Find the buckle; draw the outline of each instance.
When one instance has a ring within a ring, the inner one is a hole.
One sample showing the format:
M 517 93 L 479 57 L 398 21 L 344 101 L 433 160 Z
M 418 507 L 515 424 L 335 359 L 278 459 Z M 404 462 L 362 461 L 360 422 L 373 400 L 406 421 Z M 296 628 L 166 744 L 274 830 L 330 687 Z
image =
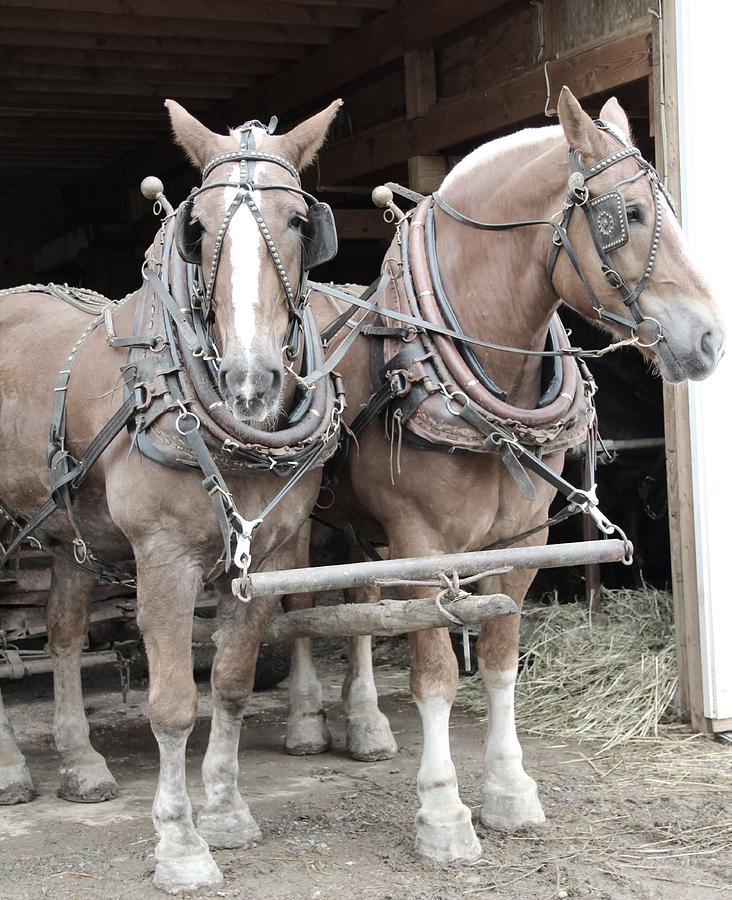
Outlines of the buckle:
M 610 286 L 618 290 L 624 283 L 622 277 L 613 269 L 607 266 L 603 265 L 602 268 L 603 273 Z

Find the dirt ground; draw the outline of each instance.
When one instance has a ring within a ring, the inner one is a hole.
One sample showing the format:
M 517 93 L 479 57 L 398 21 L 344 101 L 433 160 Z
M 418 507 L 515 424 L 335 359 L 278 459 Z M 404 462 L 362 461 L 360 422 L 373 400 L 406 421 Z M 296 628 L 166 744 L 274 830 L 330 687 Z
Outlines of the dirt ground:
M 282 751 L 286 716 L 287 684 L 254 696 L 245 721 L 241 754 L 241 786 L 265 835 L 262 844 L 251 851 L 215 851 L 226 884 L 202 896 L 272 900 L 346 900 L 357 898 L 415 900 L 493 897 L 514 900 L 559 898 L 693 900 L 732 895 L 732 846 L 697 838 L 723 831 L 732 818 L 729 795 L 628 778 L 621 761 L 614 769 L 587 761 L 589 746 L 524 738 L 526 769 L 538 780 L 548 824 L 510 837 L 476 826 L 485 853 L 478 863 L 445 867 L 417 858 L 412 849 L 415 785 L 421 742 L 418 716 L 408 694 L 408 672 L 391 661 L 377 666 L 377 685 L 401 749 L 395 760 L 370 764 L 353 761 L 343 753 L 343 721 L 339 695 L 344 665 L 339 652 L 321 665 L 335 749 L 317 757 L 291 758 Z M 134 684 L 126 707 L 122 703 L 114 669 L 86 671 L 86 697 L 94 744 L 105 755 L 123 790 L 119 799 L 99 805 L 74 805 L 55 797 L 57 759 L 51 739 L 52 695 L 50 676 L 3 684 L 4 699 L 40 795 L 32 804 L 0 809 L 0 897 L 6 900 L 56 898 L 145 900 L 162 896 L 150 886 L 155 839 L 150 818 L 157 768 L 157 749 L 145 717 L 145 692 Z M 464 801 L 479 813 L 483 726 L 473 714 L 455 708 L 451 741 Z M 199 721 L 189 744 L 189 786 L 194 809 L 203 802 L 200 768 L 209 728 L 210 706 L 207 686 L 202 682 Z

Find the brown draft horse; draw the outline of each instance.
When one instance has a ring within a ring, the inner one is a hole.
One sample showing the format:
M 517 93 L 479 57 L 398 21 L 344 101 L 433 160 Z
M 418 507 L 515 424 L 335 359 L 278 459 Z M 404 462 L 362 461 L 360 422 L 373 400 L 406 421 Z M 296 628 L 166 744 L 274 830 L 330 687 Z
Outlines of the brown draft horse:
M 341 472 L 335 507 L 339 516 L 368 538 L 385 533 L 391 558 L 476 550 L 544 522 L 555 490 L 532 474 L 536 497 L 527 501 L 496 454 L 426 452 L 403 442 L 398 469 L 380 419 L 365 429 Z M 517 348 L 543 350 L 550 320 L 561 299 L 587 319 L 598 321 L 586 290 L 563 252 L 549 281 L 546 270 L 552 234 L 548 228 L 527 228 L 489 234 L 464 226 L 437 208 L 435 223 L 442 280 L 465 334 Z M 618 150 L 618 143 L 596 126 L 566 87 L 558 103 L 560 125 L 527 130 L 486 144 L 467 156 L 447 177 L 439 193 L 453 209 L 486 223 L 549 218 L 561 209 L 568 191 L 568 149 L 575 150 L 586 167 Z M 437 861 L 471 860 L 482 853 L 467 807 L 461 801 L 449 743 L 449 717 L 457 686 L 457 666 L 446 628 L 411 635 L 411 687 L 422 718 L 424 742 L 417 782 L 416 850 Z M 724 332 L 709 287 L 689 259 L 683 234 L 665 199 L 660 200 L 663 224 L 653 273 L 639 301 L 644 315 L 659 322 L 666 340 L 641 351 L 669 382 L 705 378 L 713 371 L 723 350 Z M 517 673 L 519 615 L 495 620 L 483 627 L 478 646 L 479 665 L 486 692 L 488 715 L 481 822 L 493 828 L 512 830 L 545 820 L 535 782 L 524 770 L 514 722 L 514 686 Z M 397 749 L 386 720 L 378 707 L 371 666 L 370 638 L 352 638 L 350 668 L 343 690 L 348 750 L 358 759 L 389 758 Z M 641 279 L 653 239 L 654 209 L 648 178 L 634 178 L 639 166 L 625 158 L 590 181 L 592 197 L 621 186 L 629 217 L 629 241 L 614 254 L 615 263 L 631 285 Z M 287 747 L 294 753 L 326 749 L 328 734 L 307 640 L 296 642 Z M 476 348 L 482 366 L 507 393 L 509 404 L 534 410 L 540 395 L 541 359 Z M 579 262 L 606 310 L 628 317 L 620 295 L 606 282 L 587 224 L 579 213 L 572 220 L 568 231 Z M 369 402 L 369 338 L 361 336 L 338 367 L 345 380 L 350 420 Z M 521 605 L 535 572 L 515 571 L 480 583 L 479 593 L 504 592 Z M 604 105 L 601 116 L 625 143 L 631 143 L 628 119 L 614 98 Z M 333 320 L 333 306 L 313 296 L 321 323 Z M 564 453 L 545 457 L 560 472 Z M 546 543 L 547 528 L 524 543 Z M 599 322 L 612 334 L 626 339 L 628 332 Z M 350 599 L 369 599 L 364 591 L 353 591 Z
M 203 772 L 207 801 L 195 828 L 186 788 L 185 749 L 196 718 L 197 699 L 191 664 L 192 612 L 205 575 L 212 570 L 221 552 L 221 531 L 197 470 L 166 468 L 131 450 L 129 437 L 121 432 L 95 465 L 74 505 L 78 524 L 100 559 L 137 561 L 138 622 L 145 641 L 150 673 L 149 718 L 159 746 L 160 770 L 152 817 L 159 837 L 155 885 L 174 893 L 222 881 L 208 845 L 233 847 L 253 844 L 261 835 L 237 786 L 239 737 L 244 707 L 252 687 L 259 640 L 275 602 L 244 604 L 229 593 L 220 610 L 220 626 L 212 677 L 214 712 Z M 47 500 L 49 487 L 46 452 L 56 376 L 90 320 L 88 315 L 42 293 L 22 293 L 0 299 L 0 498 L 17 515 L 27 519 Z M 220 394 L 238 421 L 270 428 L 293 398 L 294 384 L 285 371 L 282 351 L 290 319 L 282 285 L 252 214 L 243 209 L 232 220 L 221 249 L 215 288 L 215 336 L 220 356 Z M 80 655 L 88 626 L 92 578 L 56 563 L 47 612 L 49 647 L 53 662 L 56 703 L 54 737 L 61 759 L 61 797 L 86 802 L 115 797 L 118 788 L 101 755 L 91 747 L 81 691 Z M 109 347 L 101 326 L 80 346 L 69 381 L 66 426 L 67 447 L 78 459 L 121 401 L 120 367 L 125 365 L 126 350 Z M 293 566 L 301 527 L 309 518 L 321 477 L 315 468 L 302 478 L 259 528 L 252 544 L 253 568 Z M 256 191 L 253 195 L 293 286 L 300 282 L 301 226 L 308 212 L 301 196 L 279 189 Z M 289 132 L 278 137 L 257 126 L 250 130 L 257 150 L 280 155 L 298 170 L 311 163 L 340 104 L 340 100 Z M 201 171 L 212 158 L 240 149 L 238 130 L 222 136 L 211 132 L 173 101 L 166 101 L 175 138 Z M 34 795 L 32 780 L 0 702 L 0 804 L 27 801 Z M 242 515 L 254 519 L 283 486 L 281 477 L 244 471 L 226 476 L 228 486 Z M 215 240 L 230 201 L 231 188 L 223 187 L 197 193 L 192 213 L 202 230 L 202 271 L 210 271 Z M 256 161 L 253 182 L 296 184 L 295 178 L 280 166 Z M 114 311 L 116 334 L 133 335 L 137 291 Z M 75 536 L 63 514 L 55 513 L 40 536 L 67 544 Z M 239 173 L 239 162 L 224 163 L 204 179 L 204 183 L 229 182 Z M 160 234 L 146 255 L 154 260 L 160 246 Z M 168 414 L 165 426 L 171 434 L 176 414 Z

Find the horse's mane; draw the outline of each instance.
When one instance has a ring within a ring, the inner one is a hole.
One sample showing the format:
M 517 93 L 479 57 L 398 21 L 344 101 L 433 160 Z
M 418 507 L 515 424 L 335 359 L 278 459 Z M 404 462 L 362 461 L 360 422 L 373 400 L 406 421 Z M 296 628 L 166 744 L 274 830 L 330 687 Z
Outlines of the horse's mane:
M 442 189 L 447 188 L 463 178 L 474 173 L 476 167 L 481 167 L 490 162 L 494 162 L 501 157 L 519 148 L 526 147 L 552 139 L 559 138 L 562 134 L 561 125 L 526 128 L 508 135 L 486 142 L 464 157 L 448 174 L 443 182 Z

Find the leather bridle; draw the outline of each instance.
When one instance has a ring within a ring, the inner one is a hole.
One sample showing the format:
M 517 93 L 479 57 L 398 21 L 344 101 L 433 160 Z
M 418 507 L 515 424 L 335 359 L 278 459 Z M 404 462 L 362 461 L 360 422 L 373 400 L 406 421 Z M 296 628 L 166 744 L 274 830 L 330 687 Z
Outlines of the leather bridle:
M 570 151 L 570 164 L 572 171 L 568 181 L 569 189 L 560 226 L 566 235 L 574 209 L 579 208 L 583 212 L 597 253 L 600 259 L 603 273 L 609 285 L 619 292 L 633 320 L 615 314 L 605 308 L 575 262 L 576 257 L 571 260 L 581 279 L 599 318 L 635 333 L 643 322 L 652 321 L 656 327 L 656 336 L 652 343 L 640 346 L 652 346 L 665 339 L 659 322 L 641 311 L 638 301 L 650 278 L 655 264 L 662 225 L 662 192 L 673 212 L 673 205 L 654 167 L 644 159 L 637 148 L 626 145 L 610 126 L 601 119 L 594 123 L 617 142 L 621 149 L 588 167 L 582 167 L 576 151 Z M 652 236 L 644 271 L 632 288 L 609 258 L 608 253 L 627 243 L 627 221 L 624 200 L 618 188 L 643 176 L 648 176 L 654 205 L 654 220 Z M 638 173 L 617 183 L 611 192 L 595 198 L 591 198 L 587 184 L 593 178 L 625 159 L 633 159 L 639 167 Z M 601 224 L 592 209 L 608 201 L 618 203 L 618 213 L 622 218 L 626 233 L 618 237 L 609 248 L 601 232 Z M 562 248 L 567 249 L 568 244 L 555 234 L 546 273 L 551 282 L 558 256 Z
M 337 240 L 331 208 L 300 187 L 300 174 L 291 162 L 281 155 L 257 150 L 252 129 L 258 127 L 272 135 L 278 121 L 274 116 L 266 128 L 257 120 L 248 121 L 240 128 L 240 150 L 217 155 L 209 161 L 202 172 L 203 183 L 219 166 L 239 162 L 238 180 L 215 182 L 194 188 L 177 212 L 177 244 L 179 252 L 186 261 L 197 266 L 196 291 L 204 320 L 210 327 L 215 313 L 215 290 L 223 243 L 234 215 L 243 205 L 251 212 L 275 269 L 289 306 L 290 320 L 284 350 L 290 362 L 298 356 L 303 326 L 303 312 L 308 293 L 307 276 L 310 269 L 331 259 L 337 254 Z M 304 244 L 297 288 L 293 287 L 271 233 L 253 196 L 255 191 L 281 190 L 301 196 L 308 206 L 308 220 L 312 230 L 310 245 Z M 191 216 L 195 199 L 209 189 L 235 187 L 236 193 L 226 211 L 215 238 L 211 263 L 207 277 L 204 276 L 200 250 L 200 235 L 192 243 L 190 238 Z M 255 166 L 259 162 L 269 163 L 284 169 L 298 184 L 274 183 L 260 184 L 254 182 Z

